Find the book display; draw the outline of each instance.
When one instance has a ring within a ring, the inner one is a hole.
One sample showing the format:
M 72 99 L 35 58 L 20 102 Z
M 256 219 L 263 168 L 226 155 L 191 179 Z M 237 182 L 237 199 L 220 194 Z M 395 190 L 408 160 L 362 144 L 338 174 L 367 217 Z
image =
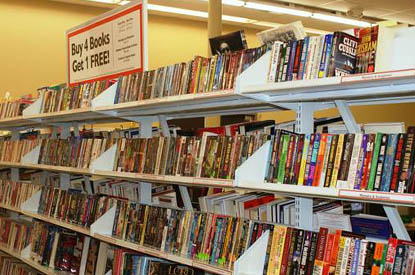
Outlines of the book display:
M 66 271 L 96 269 L 97 265 L 96 261 L 103 257 L 98 239 L 102 238 L 103 249 L 108 249 L 108 245 L 104 244 L 111 236 L 116 240 L 125 240 L 116 244 L 132 249 L 133 245 L 140 247 L 139 252 L 151 252 L 157 255 L 171 255 L 169 259 L 174 259 L 186 262 L 185 259 L 217 267 L 224 272 L 231 269 L 239 257 L 252 247 L 261 238 L 267 240 L 261 250 L 265 253 L 263 271 L 267 274 L 304 274 L 344 273 L 368 274 L 385 274 L 389 272 L 393 274 L 411 274 L 415 268 L 413 251 L 415 247 L 415 243 L 394 238 L 389 238 L 388 243 L 373 241 L 362 235 L 345 231 L 323 228 L 316 232 L 275 224 L 211 213 L 204 213 L 132 203 L 125 200 L 114 200 L 113 209 L 112 224 L 108 224 L 109 234 L 95 233 L 91 231 L 80 232 L 79 226 L 74 226 L 69 230 L 61 228 L 62 224 L 70 222 L 60 219 L 58 226 L 46 223 L 52 221 L 44 216 L 34 216 L 45 221 L 37 221 L 32 224 L 4 217 L 0 219 L 2 234 L 2 246 L 13 251 L 22 251 L 28 247 L 30 260 L 52 270 Z M 144 261 L 149 260 L 141 254 L 125 249 L 115 248 L 112 261 L 113 272 L 118 272 L 127 265 L 131 268 L 145 268 Z M 158 268 L 166 268 L 177 265 L 165 260 L 157 260 L 167 265 Z M 42 199 L 52 206 L 55 200 L 52 196 Z M 98 202 L 99 208 L 99 213 L 104 203 Z M 39 210 L 45 205 L 40 203 Z M 179 268 L 191 268 L 183 266 Z
M 415 66 L 397 65 L 388 70 L 386 59 L 403 59 L 390 49 L 400 39 L 408 39 L 415 27 L 390 28 L 372 25 L 366 28 L 307 36 L 300 21 L 259 33 L 261 47 L 247 48 L 244 30 L 210 39 L 213 55 L 209 57 L 197 55 L 188 61 L 148 69 L 147 50 L 147 2 L 135 1 L 67 31 L 68 60 L 67 83 L 39 88 L 37 100 L 23 98 L 0 103 L 0 128 L 11 132 L 0 139 L 0 274 L 180 275 L 415 275 L 415 244 L 410 238 L 399 215 L 398 207 L 415 207 L 415 126 L 383 124 L 382 131 L 362 120 L 357 125 L 349 106 L 404 103 L 412 103 L 415 89 Z M 184 126 L 177 119 L 243 114 L 242 120 L 225 117 L 217 127 Z M 295 111 L 295 122 L 267 120 L 254 115 L 271 111 Z M 337 107 L 339 117 L 322 118 L 320 126 L 333 131 L 315 132 L 314 112 Z M 313 18 L 319 13 L 313 11 L 308 17 Z M 245 1 L 241 9 L 254 2 Z

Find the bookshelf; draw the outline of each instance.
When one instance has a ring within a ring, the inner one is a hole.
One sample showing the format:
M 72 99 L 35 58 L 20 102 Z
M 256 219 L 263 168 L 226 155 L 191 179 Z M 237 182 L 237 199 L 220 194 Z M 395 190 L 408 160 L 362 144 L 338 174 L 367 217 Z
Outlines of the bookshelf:
M 18 259 L 40 272 L 44 274 L 51 275 L 56 275 L 54 274 L 63 275 L 70 274 L 66 272 L 62 272 L 48 268 L 37 263 L 28 258 L 24 257 L 20 254 L 3 246 L 0 245 L 0 251 L 2 251 L 17 259 Z
M 415 82 L 415 69 L 379 73 L 277 83 L 265 83 L 270 61 L 270 52 L 260 58 L 237 78 L 235 89 L 198 94 L 182 95 L 117 104 L 113 105 L 116 83 L 93 100 L 91 107 L 61 112 L 43 114 L 39 113 L 39 102 L 36 102 L 24 111 L 23 116 L 0 120 L 0 128 L 12 130 L 15 139 L 17 131 L 34 127 L 48 127 L 61 128 L 65 134 L 62 138 L 67 137 L 71 127 L 77 128 L 79 124 L 131 121 L 140 123 L 140 137 L 151 137 L 151 124 L 156 121 L 160 122 L 165 136 L 169 135 L 166 121 L 170 119 L 214 115 L 220 115 L 290 109 L 297 111 L 296 130 L 300 133 L 311 133 L 313 129 L 313 112 L 318 110 L 337 107 L 350 133 L 357 133 L 361 132 L 349 110 L 349 105 L 364 105 L 414 102 Z M 222 187 L 269 192 L 296 197 L 296 214 L 300 222 L 297 227 L 308 230 L 312 229 L 312 198 L 322 198 L 377 203 L 383 205 L 395 232 L 400 239 L 409 240 L 409 236 L 399 216 L 396 206 L 404 206 L 415 207 L 415 195 L 384 192 L 377 192 L 265 183 L 265 162 L 268 158 L 270 143 L 264 145 L 239 167 L 236 172 L 235 180 L 155 175 L 119 172 L 112 171 L 115 153 L 110 149 L 93 162 L 90 169 L 83 169 L 37 164 L 40 149 L 36 148 L 24 157 L 21 163 L 0 163 L 0 167 L 17 168 L 26 168 L 57 172 L 63 174 L 79 174 L 89 176 L 101 176 L 111 178 L 131 179 L 153 183 L 177 184 L 183 186 L 205 186 Z M 109 211 L 103 219 L 89 229 L 64 223 L 35 213 L 36 204 L 33 200 L 34 205 L 27 205 L 21 210 L 4 206 L 0 207 L 60 226 L 84 234 L 112 244 L 220 274 L 241 274 L 244 269 L 257 268 L 256 261 L 261 265 L 262 254 L 251 252 L 264 250 L 268 236 L 258 241 L 235 264 L 235 271 L 227 270 L 186 258 L 168 254 L 109 236 L 109 225 L 114 218 L 114 213 Z
M 23 204 L 21 209 L 4 205 L 0 205 L 1 208 L 52 224 L 76 232 L 86 235 L 107 243 L 124 248 L 130 249 L 134 251 L 143 253 L 148 255 L 191 266 L 213 273 L 218 274 L 230 275 L 234 274 L 232 270 L 227 269 L 212 265 L 199 261 L 196 259 L 191 259 L 168 253 L 150 247 L 146 247 L 138 244 L 115 238 L 111 236 L 112 226 L 114 219 L 115 211 L 115 207 L 112 208 L 93 224 L 92 224 L 90 229 L 80 226 L 64 222 L 58 219 L 53 218 L 36 213 L 37 210 L 30 198 L 29 200 Z M 21 260 L 27 263 L 45 274 L 66 274 L 64 273 L 49 269 L 23 256 L 24 252 L 20 254 L 0 245 L 0 250 L 4 251 Z M 37 203 L 39 202 L 40 196 L 37 196 Z M 36 198 L 36 194 L 32 197 Z

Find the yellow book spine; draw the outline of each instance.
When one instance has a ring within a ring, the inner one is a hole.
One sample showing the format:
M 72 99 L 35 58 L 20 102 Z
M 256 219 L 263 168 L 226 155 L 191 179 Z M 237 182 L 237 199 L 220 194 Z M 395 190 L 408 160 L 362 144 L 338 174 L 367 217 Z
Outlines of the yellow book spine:
M 303 185 L 305 171 L 307 156 L 310 140 L 311 135 L 309 134 L 308 133 L 305 137 L 304 142 L 304 146 L 302 154 L 300 169 L 299 173 L 298 182 L 297 184 L 299 185 Z
M 276 275 L 280 274 L 282 262 L 284 246 L 285 246 L 286 237 L 287 227 L 285 226 L 280 226 L 278 227 L 277 244 L 277 250 L 276 257 L 275 270 L 274 274 Z
M 335 160 L 330 185 L 331 188 L 336 188 L 338 173 L 339 171 L 342 154 L 343 149 L 344 135 L 342 134 L 340 135 L 339 135 L 337 147 Z

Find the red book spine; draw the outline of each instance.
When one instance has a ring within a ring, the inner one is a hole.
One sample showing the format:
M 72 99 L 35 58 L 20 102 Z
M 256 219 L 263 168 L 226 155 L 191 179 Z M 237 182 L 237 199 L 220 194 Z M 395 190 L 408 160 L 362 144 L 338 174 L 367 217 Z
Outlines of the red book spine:
M 386 275 L 392 275 L 393 268 L 394 264 L 395 255 L 398 243 L 398 240 L 394 238 L 390 238 L 388 242 L 388 246 L 385 261 L 385 269 L 383 274 Z
M 287 232 L 286 233 L 284 246 L 283 251 L 283 257 L 281 263 L 280 275 L 286 275 L 287 269 L 288 260 L 289 256 L 289 253 L 291 242 L 292 228 L 287 228 Z
M 244 208 L 247 209 L 261 205 L 269 202 L 273 200 L 274 200 L 274 195 L 270 194 L 272 195 L 268 195 L 255 199 L 244 202 Z
M 335 235 L 329 233 L 327 237 L 327 244 L 325 250 L 324 258 L 323 263 L 323 275 L 328 275 L 329 273 L 331 256 L 332 256 L 333 247 Z
M 396 155 L 395 156 L 393 170 L 391 183 L 390 188 L 390 190 L 395 191 L 397 186 L 398 180 L 399 169 L 402 157 L 402 153 L 404 141 L 404 135 L 402 134 L 400 134 L 396 151 Z

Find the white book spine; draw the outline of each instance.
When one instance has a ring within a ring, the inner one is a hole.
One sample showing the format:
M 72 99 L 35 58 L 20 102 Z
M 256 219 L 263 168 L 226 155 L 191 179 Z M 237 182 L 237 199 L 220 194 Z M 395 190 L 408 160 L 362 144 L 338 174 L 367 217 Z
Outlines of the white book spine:
M 281 45 L 284 44 L 280 41 L 275 41 L 272 48 L 270 64 L 268 76 L 268 82 L 272 82 L 270 83 L 276 82 L 276 74 L 278 66 L 278 62 L 280 57 L 280 53 Z
M 306 69 L 305 75 L 305 79 L 307 80 L 311 79 L 311 71 L 314 63 L 314 56 L 316 52 L 316 44 L 318 37 L 310 37 L 309 46 L 309 51 L 307 57 L 306 66 L 305 71 Z
M 340 275 L 346 275 L 347 273 L 347 268 L 348 258 L 350 247 L 350 246 L 352 239 L 347 237 L 345 240 L 344 251 L 343 256 L 341 262 L 341 266 Z
M 361 240 L 360 248 L 359 252 L 359 256 L 358 265 L 357 275 L 363 275 L 364 273 L 364 269 L 366 254 L 368 242 L 367 240 Z
M 356 176 L 359 159 L 360 148 L 361 146 L 363 134 L 355 134 L 355 138 L 352 153 L 349 169 L 347 183 L 347 189 L 353 189 Z

